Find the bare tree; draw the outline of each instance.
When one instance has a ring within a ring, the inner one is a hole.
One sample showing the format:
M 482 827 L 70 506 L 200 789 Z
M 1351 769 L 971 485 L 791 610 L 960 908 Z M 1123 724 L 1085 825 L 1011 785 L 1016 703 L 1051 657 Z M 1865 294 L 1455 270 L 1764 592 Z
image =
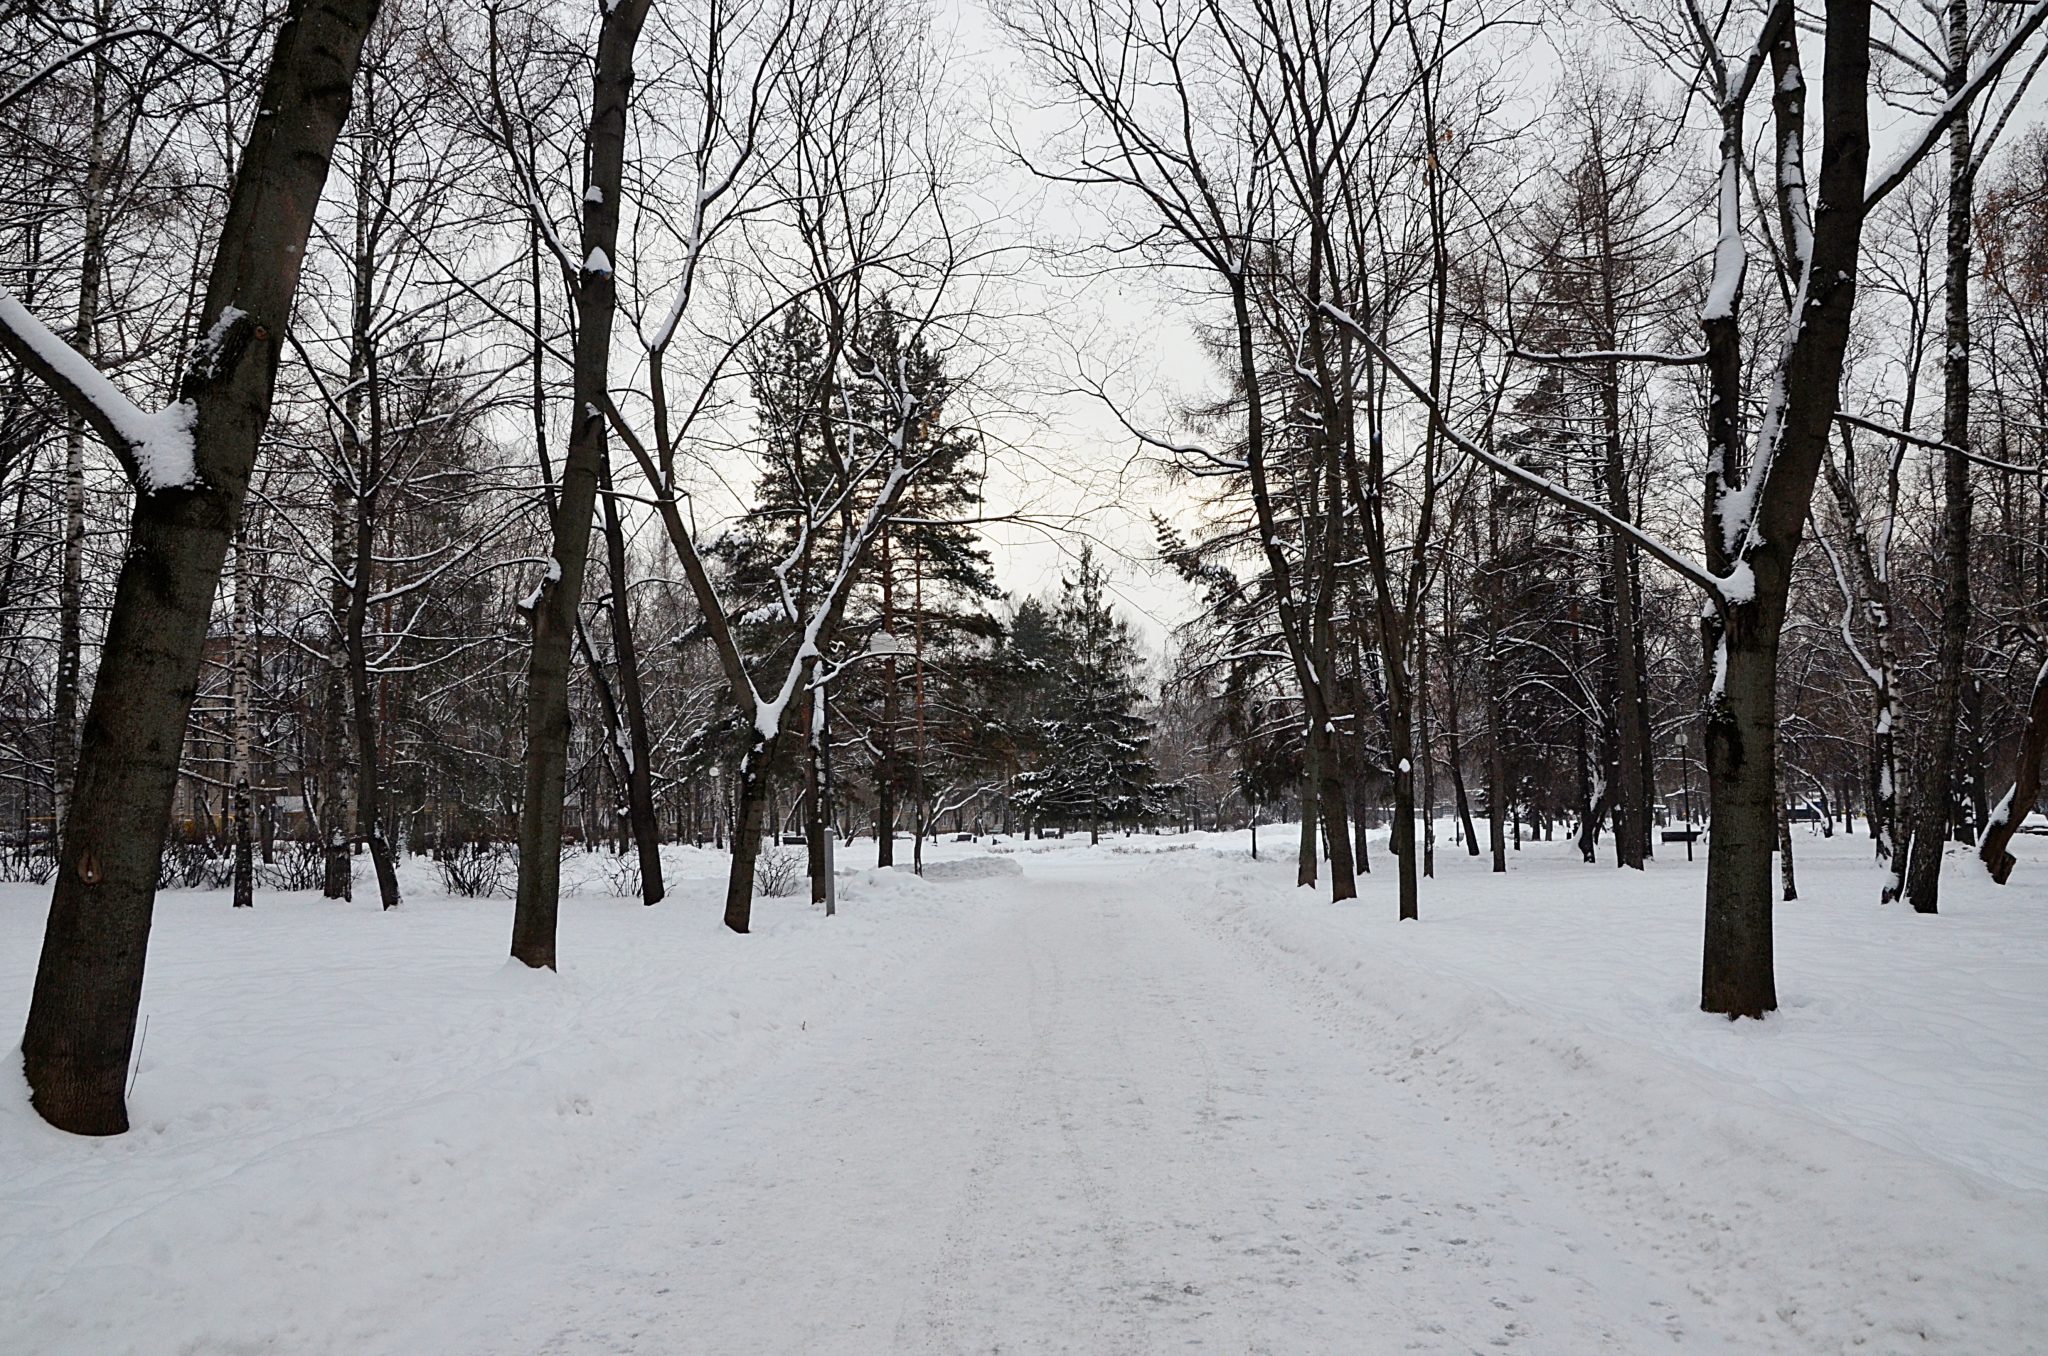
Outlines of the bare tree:
M 348 106 L 361 44 L 376 11 L 375 0 L 288 7 L 238 168 L 200 314 L 202 335 L 185 366 L 177 402 L 154 414 L 142 410 L 9 295 L 0 295 L 0 345 L 63 397 L 114 451 L 136 487 L 131 533 L 81 747 L 77 791 L 64 829 L 57 881 L 23 1043 L 24 1063 L 36 1108 L 52 1125 L 81 1134 L 114 1134 L 127 1129 L 124 1083 L 141 987 L 159 855 L 176 783 L 179 752 L 218 580 L 268 413 L 279 354 L 312 216 Z

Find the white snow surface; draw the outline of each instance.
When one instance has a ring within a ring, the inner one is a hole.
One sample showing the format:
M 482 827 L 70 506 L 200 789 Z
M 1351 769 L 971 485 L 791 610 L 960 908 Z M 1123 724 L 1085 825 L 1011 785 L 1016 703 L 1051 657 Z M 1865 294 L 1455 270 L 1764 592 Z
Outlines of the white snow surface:
M 2023 835 L 2013 886 L 1995 888 L 1967 855 L 1950 858 L 1940 917 L 1880 908 L 1867 838 L 1795 837 L 1802 900 L 1778 908 L 1779 1014 L 1735 1025 L 1695 1010 L 1701 872 L 1674 844 L 1646 874 L 1580 864 L 1568 843 L 1530 843 L 1496 879 L 1442 826 L 1421 923 L 1397 924 L 1382 830 L 1358 902 L 1292 889 L 1291 828 L 1265 826 L 1255 864 L 1241 834 L 927 844 L 928 875 L 850 870 L 829 921 L 800 900 L 762 899 L 750 937 L 718 926 L 721 853 L 668 848 L 671 899 L 654 909 L 604 895 L 599 858 L 570 858 L 558 976 L 505 963 L 509 903 L 448 899 L 412 860 L 401 910 L 268 893 L 238 912 L 219 894 L 169 892 L 158 901 L 131 1134 L 97 1142 L 60 1135 L 33 1117 L 15 1065 L 0 1090 L 0 1351 L 45 1353 L 1064 1352 L 2035 1353 L 2048 1321 L 2048 846 Z M 47 895 L 0 886 L 0 1010 L 25 1011 Z

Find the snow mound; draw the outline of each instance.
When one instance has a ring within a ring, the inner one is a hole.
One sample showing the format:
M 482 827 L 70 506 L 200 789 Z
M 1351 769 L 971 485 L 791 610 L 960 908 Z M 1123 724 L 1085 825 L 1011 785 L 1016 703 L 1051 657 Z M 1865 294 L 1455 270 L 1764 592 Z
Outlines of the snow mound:
M 1023 872 L 1021 865 L 1011 857 L 993 855 L 927 862 L 923 874 L 927 881 L 944 882 L 1021 876 Z

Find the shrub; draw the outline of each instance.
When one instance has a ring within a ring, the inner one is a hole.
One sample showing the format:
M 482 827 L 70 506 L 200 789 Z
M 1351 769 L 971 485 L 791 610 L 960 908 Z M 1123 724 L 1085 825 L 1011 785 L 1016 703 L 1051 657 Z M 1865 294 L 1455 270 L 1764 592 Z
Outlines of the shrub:
M 642 895 L 643 881 L 636 852 L 609 854 L 602 859 L 601 867 L 609 894 L 623 898 L 638 898 Z
M 805 854 L 797 849 L 772 844 L 762 849 L 756 863 L 755 880 L 756 893 L 763 897 L 786 897 L 796 894 L 799 884 L 807 875 L 807 860 Z
M 228 888 L 233 878 L 233 857 L 231 851 L 216 848 L 206 842 L 172 841 L 166 843 L 161 856 L 157 888 L 161 890 L 175 888 L 215 890 Z
M 322 888 L 325 876 L 325 859 L 321 845 L 304 841 L 288 840 L 273 846 L 273 861 L 259 864 L 255 872 L 257 882 L 266 888 L 282 891 L 304 892 Z
M 514 858 L 509 846 L 480 842 L 452 847 L 444 855 L 437 855 L 436 863 L 443 885 L 450 894 L 468 898 L 479 898 L 503 895 L 506 891 L 507 879 L 513 874 Z

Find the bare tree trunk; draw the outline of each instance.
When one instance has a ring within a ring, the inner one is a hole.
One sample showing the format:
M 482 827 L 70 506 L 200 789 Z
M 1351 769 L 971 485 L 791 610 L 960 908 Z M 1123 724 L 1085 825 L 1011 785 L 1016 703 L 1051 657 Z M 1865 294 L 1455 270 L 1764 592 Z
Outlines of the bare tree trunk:
M 601 515 L 606 548 L 610 592 L 609 613 L 617 668 L 620 703 L 625 739 L 619 750 L 625 762 L 628 820 L 637 854 L 643 903 L 651 907 L 665 896 L 659 849 L 661 836 L 652 791 L 651 744 L 631 615 L 628 568 L 623 527 L 614 497 L 608 457 L 598 466 Z
M 1645 759 L 1645 700 L 1637 650 L 1639 623 L 1633 580 L 1633 551 L 1627 538 L 1617 530 L 1604 533 L 1607 547 L 1606 573 L 1610 584 L 1612 656 L 1616 706 L 1611 714 L 1614 755 L 1609 794 L 1618 865 L 1643 870 L 1648 852 L 1650 812 L 1642 771 Z M 1608 363 L 1602 387 L 1603 417 L 1606 428 L 1604 478 L 1609 511 L 1625 521 L 1633 516 L 1623 456 L 1619 400 L 1619 364 Z
M 366 838 L 378 883 L 381 908 L 392 909 L 401 903 L 392 851 L 384 822 L 383 791 L 376 716 L 370 689 L 368 660 L 367 607 L 372 585 L 370 571 L 374 558 L 374 529 L 381 455 L 377 449 L 381 439 L 379 404 L 373 361 L 370 400 L 371 452 L 365 468 L 365 483 L 356 497 L 357 511 L 353 577 L 345 630 L 348 675 L 355 742 L 357 829 Z
M 897 660 L 893 651 L 883 658 L 883 715 L 876 739 L 876 755 L 873 762 L 877 801 L 876 808 L 877 868 L 886 869 L 894 866 L 894 829 L 897 776 L 896 740 L 900 718 L 899 678 Z M 893 605 L 893 559 L 891 553 L 891 534 L 885 526 L 879 538 L 882 629 L 893 636 L 895 621 Z
M 831 866 L 825 837 L 830 825 L 826 793 L 825 758 L 826 721 L 829 709 L 826 691 L 820 687 L 810 693 L 806 745 L 806 774 L 804 804 L 808 873 L 813 904 L 824 908 L 831 900 Z
M 586 144 L 588 183 L 582 198 L 581 262 L 576 277 L 576 315 L 571 431 L 552 524 L 552 561 L 533 604 L 524 789 L 519 825 L 519 865 L 511 955 L 532 968 L 555 968 L 562 825 L 570 725 L 568 694 L 571 654 L 601 472 L 606 456 L 610 345 L 617 300 L 614 272 L 634 52 L 650 0 L 624 0 L 604 10 L 599 31 Z
M 2013 785 L 1999 805 L 1991 811 L 1978 853 L 1996 883 L 2006 884 L 2017 862 L 2009 850 L 2009 842 L 2028 813 L 2034 808 L 2039 794 L 2044 750 L 2048 750 L 2048 663 L 2037 672 L 2017 760 Z
M 313 214 L 348 106 L 364 34 L 376 15 L 376 0 L 297 1 L 288 9 L 264 83 L 260 106 L 273 115 L 256 120 L 235 178 L 201 315 L 209 341 L 204 361 L 187 368 L 181 392 L 192 405 L 197 484 L 140 488 L 80 754 L 77 782 L 23 1042 L 24 1067 L 37 1111 L 56 1127 L 80 1134 L 117 1134 L 128 1128 L 124 1083 L 134 1032 L 161 849 L 176 788 L 178 761 L 219 578 L 269 410 L 278 356 Z M 11 334 L 0 330 L 8 348 L 75 405 L 86 398 Z
M 737 804 L 732 840 L 732 853 L 723 918 L 728 930 L 745 935 L 750 929 L 751 909 L 758 860 L 764 829 L 770 827 L 768 770 L 772 765 L 779 739 L 759 740 L 741 761 L 735 789 Z
M 61 833 L 73 794 L 78 748 L 77 714 L 81 682 L 85 503 L 84 453 L 86 425 L 83 413 L 73 410 L 67 422 L 65 445 L 64 520 L 59 598 L 58 643 L 52 714 L 54 832 Z M 105 242 L 105 182 L 107 175 L 105 137 L 106 47 L 100 47 L 91 56 L 91 102 L 81 247 L 80 280 L 73 341 L 87 359 L 98 359 L 97 331 Z M 100 5 L 99 29 L 106 29 L 106 6 Z
M 1778 857 L 1782 902 L 1791 902 L 1797 899 L 1791 827 L 1791 807 L 1785 796 L 1784 762 L 1780 759 L 1776 768 L 1777 790 Z
M 1757 1018 L 1776 1008 L 1773 935 L 1771 863 L 1776 841 L 1776 628 L 1758 625 L 1753 609 L 1737 611 L 1724 637 L 1726 674 L 1719 694 L 1710 702 L 1705 719 L 1705 751 L 1713 819 L 1708 844 L 1706 917 L 1701 1004 L 1706 1011 Z
M 1313 768 L 1314 749 L 1311 744 L 1309 767 L 1305 768 L 1299 787 L 1300 810 L 1299 841 L 1297 859 L 1297 888 L 1308 887 L 1313 888 L 1317 884 L 1319 873 L 1317 790 L 1320 781 Z
M 1938 911 L 1941 865 L 1953 814 L 1953 777 L 1959 718 L 1962 703 L 1970 619 L 1972 484 L 1966 449 L 1969 443 L 1971 234 L 1973 205 L 1972 140 L 1967 110 L 1956 118 L 1949 131 L 1943 423 L 1942 427 L 1944 504 L 1938 539 L 1942 605 L 1934 687 L 1926 717 L 1926 755 L 1919 770 L 1918 798 L 1902 892 L 1917 913 Z M 1958 96 L 1970 73 L 1968 0 L 1948 0 L 1948 93 Z
M 254 721 L 252 683 L 253 657 L 250 630 L 250 596 L 253 582 L 245 507 L 244 521 L 237 529 L 234 539 L 234 558 L 231 677 L 233 740 L 233 815 L 235 823 L 232 903 L 236 908 L 253 907 L 253 855 L 250 788 Z

